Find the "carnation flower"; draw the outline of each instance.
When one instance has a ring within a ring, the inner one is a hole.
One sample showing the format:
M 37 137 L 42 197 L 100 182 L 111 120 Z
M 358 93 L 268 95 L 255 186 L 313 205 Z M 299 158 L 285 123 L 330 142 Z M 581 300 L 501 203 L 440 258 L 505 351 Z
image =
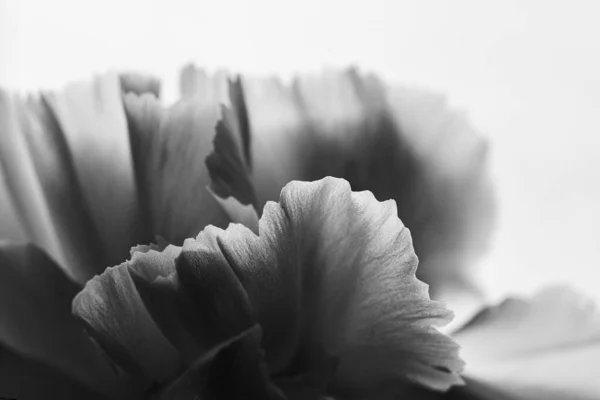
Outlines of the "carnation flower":
M 8 196 L 0 197 L 4 238 L 32 242 L 28 245 L 2 244 L 0 252 L 0 396 L 20 398 L 191 399 L 427 398 L 494 395 L 499 382 L 506 393 L 512 381 L 486 373 L 505 348 L 465 371 L 468 386 L 458 390 L 462 365 L 455 341 L 436 330 L 453 316 L 441 303 L 429 299 L 427 282 L 434 299 L 478 295 L 471 268 L 488 245 L 494 206 L 486 164 L 486 142 L 437 96 L 386 86 L 374 76 L 362 76 L 353 70 L 300 78 L 288 86 L 271 79 L 229 79 L 225 73 L 210 76 L 190 66 L 182 74 L 182 99 L 168 108 L 161 104 L 159 82 L 136 75 L 110 74 L 66 87 L 65 91 L 24 98 L 0 92 L 0 170 Z M 470 357 L 505 324 L 501 312 L 483 320 L 479 317 L 453 334 Z M 570 335 L 569 331 L 549 344 L 550 349 Z M 533 307 L 531 321 L 545 310 Z M 597 333 L 590 329 L 585 344 Z M 523 336 L 532 332 L 525 323 Z

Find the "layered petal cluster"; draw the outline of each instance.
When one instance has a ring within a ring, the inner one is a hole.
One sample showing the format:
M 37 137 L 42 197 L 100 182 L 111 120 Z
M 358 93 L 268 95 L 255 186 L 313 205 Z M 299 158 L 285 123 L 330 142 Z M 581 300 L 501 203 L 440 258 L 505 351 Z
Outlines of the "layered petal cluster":
M 221 162 L 214 174 L 220 178 L 212 184 L 222 188 L 218 193 L 233 196 L 244 204 L 252 204 L 256 195 L 258 213 L 267 201 L 276 200 L 282 187 L 292 180 L 313 181 L 329 175 L 349 180 L 354 190 L 370 190 L 379 201 L 396 199 L 399 216 L 412 232 L 417 253 L 421 259 L 418 277 L 431 285 L 432 297 L 446 300 L 456 290 L 478 294 L 472 268 L 488 248 L 494 220 L 495 203 L 487 162 L 487 141 L 468 123 L 463 115 L 448 108 L 446 100 L 438 95 L 417 90 L 386 85 L 375 76 L 359 74 L 355 69 L 327 72 L 319 76 L 300 76 L 287 85 L 276 79 L 242 78 L 231 97 L 230 126 L 239 130 L 236 153 L 231 150 L 232 145 L 218 135 L 214 153 L 208 159 L 208 168 L 212 158 L 219 158 Z M 224 79 L 223 75 L 207 76 L 203 71 L 188 67 L 182 75 L 183 94 L 189 98 L 206 91 L 212 80 Z
M 458 381 L 460 367 L 454 343 L 435 329 L 450 317 L 440 304 L 430 301 L 426 286 L 415 279 L 416 259 L 406 225 L 411 229 L 421 263 L 417 276 L 431 285 L 434 298 L 444 298 L 450 289 L 473 290 L 468 267 L 486 249 L 493 218 L 493 202 L 486 168 L 486 142 L 436 96 L 387 87 L 374 76 L 362 76 L 353 70 L 299 78 L 287 86 L 274 79 L 239 78 L 231 81 L 225 72 L 211 76 L 190 66 L 182 72 L 182 99 L 169 107 L 160 103 L 160 82 L 133 74 L 109 74 L 67 86 L 64 91 L 25 97 L 0 92 L 0 238 L 34 245 L 0 247 L 0 396 L 37 399 L 46 392 L 60 398 L 184 398 L 192 393 L 203 398 L 235 398 L 251 392 L 259 398 L 310 396 L 329 392 L 346 398 L 407 393 L 409 384 L 442 391 Z M 71 301 L 87 281 L 84 291 L 77 298 L 72 316 Z M 290 184 L 279 197 L 283 186 L 294 180 L 319 182 Z M 157 241 L 159 246 L 136 246 L 130 255 L 130 247 Z
M 161 398 L 170 399 L 180 396 L 204 395 L 208 398 L 241 398 L 241 389 L 250 398 L 282 398 L 307 392 L 352 398 L 358 395 L 374 395 L 384 387 L 390 399 L 412 383 L 440 391 L 458 383 L 462 362 L 457 358 L 458 346 L 434 328 L 448 322 L 452 314 L 439 303 L 429 300 L 427 286 L 414 277 L 417 261 L 408 230 L 397 217 L 395 202 L 378 203 L 370 192 L 352 192 L 347 181 L 328 178 L 313 183 L 292 182 L 283 189 L 279 203 L 268 202 L 259 225 L 259 236 L 241 224 L 232 224 L 225 230 L 209 226 L 194 239 L 187 239 L 181 249 L 171 245 L 162 251 L 134 252 L 132 259 L 91 280 L 74 301 L 74 313 L 84 321 L 95 339 L 116 362 L 147 390 L 155 384 Z M 223 369 L 222 364 L 231 365 L 231 369 Z

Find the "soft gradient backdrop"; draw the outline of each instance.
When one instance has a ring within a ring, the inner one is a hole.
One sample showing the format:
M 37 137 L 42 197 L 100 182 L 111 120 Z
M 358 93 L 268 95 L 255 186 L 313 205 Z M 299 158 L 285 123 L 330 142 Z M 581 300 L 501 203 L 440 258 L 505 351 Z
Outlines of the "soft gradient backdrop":
M 467 111 L 473 123 L 492 140 L 493 172 L 498 184 L 501 212 L 494 249 L 482 266 L 481 280 L 493 299 L 511 292 L 528 293 L 548 283 L 571 283 L 600 300 L 600 36 L 599 1 L 465 0 L 272 1 L 262 0 L 245 1 L 115 0 L 94 2 L 78 0 L 0 0 L 0 85 L 19 90 L 59 87 L 68 81 L 114 68 L 137 69 L 155 73 L 168 81 L 167 96 L 174 98 L 176 74 L 183 63 L 192 61 L 213 69 L 224 66 L 244 72 L 277 73 L 287 77 L 294 71 L 314 71 L 323 66 L 346 66 L 349 62 L 380 73 L 389 80 L 431 88 L 446 93 L 452 104 Z

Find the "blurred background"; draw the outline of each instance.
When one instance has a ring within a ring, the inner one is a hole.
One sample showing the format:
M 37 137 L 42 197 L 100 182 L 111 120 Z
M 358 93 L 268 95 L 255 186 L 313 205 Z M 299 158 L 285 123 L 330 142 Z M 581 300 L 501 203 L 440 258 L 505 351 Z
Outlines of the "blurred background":
M 176 77 L 182 65 L 191 61 L 214 70 L 220 66 L 246 73 L 276 73 L 287 78 L 294 72 L 318 71 L 322 66 L 343 67 L 354 63 L 362 69 L 377 72 L 389 81 L 427 88 L 447 94 L 450 104 L 466 111 L 473 124 L 492 142 L 492 172 L 497 183 L 500 213 L 493 250 L 481 265 L 481 281 L 492 300 L 510 293 L 528 294 L 547 284 L 571 284 L 600 301 L 600 33 L 598 1 L 505 0 L 501 1 L 461 0 L 367 0 L 307 0 L 292 2 L 272 0 L 234 1 L 128 0 L 93 2 L 77 0 L 0 0 L 0 85 L 17 90 L 59 88 L 67 82 L 112 69 L 139 70 L 155 74 L 166 81 L 165 96 L 171 100 L 176 94 Z

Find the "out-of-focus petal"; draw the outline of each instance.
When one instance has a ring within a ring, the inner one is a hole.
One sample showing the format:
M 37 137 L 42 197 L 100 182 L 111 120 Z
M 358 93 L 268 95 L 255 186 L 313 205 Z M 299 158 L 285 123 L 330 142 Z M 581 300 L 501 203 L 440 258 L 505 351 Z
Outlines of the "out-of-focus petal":
M 213 152 L 207 157 L 206 162 L 212 182 L 210 190 L 234 223 L 241 223 L 248 227 L 256 233 L 258 228 L 258 200 L 255 193 L 251 173 L 250 137 L 246 107 L 243 96 L 243 90 L 241 80 L 230 82 L 230 90 L 231 108 L 223 106 L 220 120 L 217 125 Z
M 253 183 L 261 206 L 267 201 L 276 199 L 281 187 L 291 180 L 316 180 L 328 175 L 347 179 L 356 190 L 371 190 L 378 200 L 396 199 L 399 216 L 412 231 L 416 250 L 421 260 L 418 277 L 431 285 L 433 298 L 451 298 L 457 289 L 466 290 L 478 297 L 469 268 L 487 247 L 494 208 L 486 166 L 486 141 L 464 121 L 442 103 L 440 107 L 426 107 L 435 95 L 415 96 L 411 90 L 390 88 L 374 76 L 358 74 L 354 69 L 340 72 L 329 71 L 319 76 L 300 76 L 289 87 L 274 79 L 245 79 L 244 84 L 250 127 Z M 436 121 L 429 124 L 420 119 Z
M 150 231 L 163 237 L 167 242 L 179 245 L 188 237 L 194 237 L 207 225 L 225 226 L 230 220 L 207 188 L 210 183 L 210 178 L 205 163 L 206 156 L 211 152 L 218 116 L 218 109 L 215 104 L 204 103 L 196 99 L 182 100 L 165 110 L 156 98 L 149 94 L 138 96 L 131 93 L 125 96 L 125 107 L 130 131 L 133 154 L 141 204 L 150 223 Z
M 119 76 L 122 90 L 125 94 L 131 92 L 141 96 L 145 93 L 150 93 L 159 98 L 160 96 L 161 84 L 160 80 L 150 75 L 143 75 L 136 73 L 121 73 Z
M 340 362 L 334 385 L 340 390 L 373 386 L 381 380 L 396 379 L 414 381 L 441 391 L 460 381 L 457 374 L 463 364 L 457 358 L 458 349 L 451 339 L 433 329 L 451 319 L 451 313 L 440 304 L 429 300 L 427 286 L 414 277 L 417 262 L 408 230 L 397 217 L 395 203 L 391 201 L 378 203 L 370 192 L 351 192 L 349 184 L 343 180 L 328 178 L 312 183 L 292 182 L 281 192 L 280 203 L 268 203 L 260 221 L 258 237 L 240 225 L 232 225 L 218 236 L 219 245 L 247 292 L 264 330 L 264 344 L 269 366 L 274 373 L 292 373 L 284 367 L 310 369 L 325 357 L 338 358 Z
M 4 346 L 23 356 L 57 369 L 57 375 L 64 374 L 86 386 L 104 393 L 116 393 L 122 384 L 105 357 L 84 332 L 83 328 L 70 313 L 70 306 L 72 299 L 80 288 L 79 285 L 70 280 L 51 259 L 33 245 L 17 246 L 0 244 L 0 347 Z M 22 375 L 20 379 L 26 379 L 26 370 L 16 370 L 15 374 Z M 20 364 L 20 357 L 14 356 L 16 361 Z M 5 353 L 4 357 L 14 357 Z M 5 368 L 3 360 L 0 364 Z
M 217 107 L 221 104 L 229 105 L 228 73 L 224 70 L 219 70 L 212 74 L 209 73 L 203 69 L 190 64 L 181 69 L 180 76 L 180 94 L 183 99 L 195 99 L 204 104 L 212 104 Z
M 106 269 L 103 274 L 95 277 L 87 283 L 84 289 L 73 299 L 73 313 L 86 324 L 91 335 L 117 364 L 137 379 L 140 387 L 148 387 L 154 382 L 163 382 L 169 379 L 180 370 L 181 364 L 179 353 L 161 332 L 148 312 L 136 289 L 131 275 L 132 271 L 152 279 L 170 274 L 175 268 L 174 259 L 181 249 L 170 245 L 164 252 L 151 251 L 145 252 L 135 252 L 131 260 L 120 265 Z
M 391 86 L 386 92 L 391 113 L 408 149 L 416 160 L 420 169 L 423 191 L 416 196 L 410 196 L 405 203 L 405 208 L 398 213 L 413 230 L 416 251 L 421 260 L 419 276 L 435 288 L 440 283 L 440 298 L 451 299 L 455 292 L 468 290 L 477 295 L 477 289 L 473 287 L 472 268 L 489 247 L 495 219 L 495 201 L 492 181 L 488 166 L 489 142 L 468 122 L 465 113 L 451 109 L 445 96 L 416 89 Z
M 22 225 L 19 215 L 11 197 L 3 170 L 2 164 L 0 161 L 0 221 L 3 221 L 0 225 L 0 240 L 9 240 L 14 243 L 24 243 L 28 241 L 26 233 Z
M 166 400 L 185 400 L 193 398 L 200 398 L 204 400 L 239 399 L 284 400 L 286 399 L 278 388 L 271 383 L 263 359 L 263 353 L 260 347 L 260 328 L 257 325 L 217 345 L 193 363 L 186 372 L 161 392 L 159 398 Z
M 82 82 L 67 87 L 64 91 L 44 94 L 23 99 L 3 93 L 0 100 L 0 112 L 3 125 L 0 137 L 0 151 L 7 187 L 31 240 L 49 253 L 73 277 L 82 282 L 124 258 L 130 245 L 146 241 L 139 216 L 129 140 L 121 99 L 121 90 L 130 91 L 135 84 L 140 91 L 144 79 L 136 75 L 118 77 L 112 73 L 89 82 Z
M 0 399 L 17 400 L 45 400 L 49 397 L 64 400 L 96 400 L 107 399 L 107 397 L 81 385 L 80 383 L 57 370 L 41 362 L 20 356 L 8 349 L 0 347 Z
M 90 82 L 82 82 L 69 85 L 61 92 L 49 94 L 45 97 L 56 115 L 70 153 L 83 198 L 97 232 L 105 267 L 109 265 L 114 265 L 127 257 L 130 246 L 139 243 L 142 235 L 136 185 L 127 124 L 121 98 L 122 91 L 118 75 L 111 73 L 97 78 Z
M 50 254 L 73 277 L 82 283 L 106 266 L 107 259 L 103 256 L 102 247 L 96 228 L 88 213 L 65 136 L 53 112 L 43 98 L 31 97 L 25 100 L 5 95 L 3 99 L 3 116 L 7 125 L 2 135 L 0 149 L 3 167 L 6 172 L 7 186 L 32 241 Z
M 256 194 L 259 200 L 259 212 L 267 201 L 277 200 L 281 190 L 287 183 L 293 180 L 308 180 L 303 171 L 309 156 L 306 150 L 306 143 L 310 143 L 312 138 L 297 104 L 297 100 L 291 89 L 275 78 L 267 79 L 247 78 L 243 79 L 245 100 L 247 108 L 251 138 L 250 143 L 252 157 L 252 175 Z
M 600 392 L 597 369 L 598 360 L 600 356 L 600 311 L 595 304 L 568 288 L 557 287 L 544 290 L 529 300 L 508 299 L 498 306 L 487 308 L 453 335 L 462 348 L 462 356 L 468 361 L 465 373 L 468 378 L 486 385 L 507 398 L 519 400 L 542 399 L 597 399 Z M 485 398 L 494 399 L 493 395 L 486 396 L 485 387 L 477 389 Z
M 243 204 L 250 204 L 258 208 L 258 204 L 250 176 L 251 166 L 249 151 L 249 137 L 243 102 L 243 97 L 240 81 L 231 82 L 231 99 L 239 99 L 239 103 L 231 108 L 222 107 L 221 118 L 217 124 L 214 142 L 214 152 L 207 157 L 206 162 L 212 180 L 211 189 L 218 195 L 223 198 L 232 196 L 236 198 Z

